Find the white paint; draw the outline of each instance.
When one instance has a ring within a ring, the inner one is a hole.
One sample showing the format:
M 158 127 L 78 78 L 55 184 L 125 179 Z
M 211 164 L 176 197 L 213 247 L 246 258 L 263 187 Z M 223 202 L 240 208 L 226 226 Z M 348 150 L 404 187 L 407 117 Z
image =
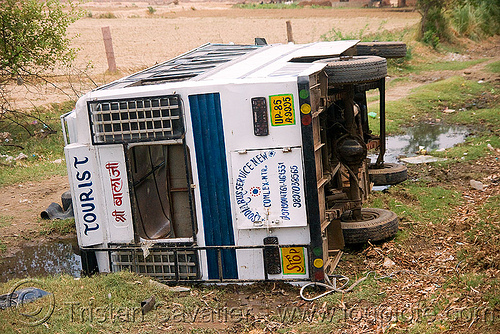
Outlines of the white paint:
M 304 45 L 293 44 L 271 45 L 234 60 L 191 80 L 151 85 L 112 89 L 102 89 L 89 92 L 78 101 L 74 112 L 67 116 L 70 145 L 65 146 L 65 152 L 73 199 L 78 236 L 80 246 L 90 246 L 133 242 L 134 231 L 126 165 L 123 145 L 106 145 L 92 146 L 92 142 L 87 103 L 95 100 L 128 99 L 177 94 L 181 97 L 185 127 L 185 141 L 189 151 L 192 171 L 194 202 L 198 230 L 197 243 L 200 247 L 205 245 L 199 181 L 190 110 L 188 101 L 191 94 L 220 93 L 234 236 L 236 245 L 241 246 L 263 245 L 263 239 L 269 236 L 277 237 L 281 245 L 308 244 L 310 240 L 305 203 L 302 146 L 297 78 L 303 75 L 309 75 L 323 69 L 326 63 L 290 63 L 293 58 L 316 56 L 325 57 L 335 57 L 355 45 L 357 41 L 315 43 Z M 269 111 L 271 95 L 290 94 L 293 98 L 295 124 L 275 126 L 268 120 L 269 136 L 254 136 L 251 98 L 256 97 L 265 97 Z M 239 278 L 244 279 L 264 279 L 263 249 L 236 250 Z M 89 214 L 91 205 L 83 206 L 89 202 L 88 186 L 83 185 L 83 171 L 89 171 L 91 175 L 95 220 L 91 226 L 84 220 L 94 220 Z M 109 163 L 117 163 L 116 171 L 122 178 L 118 187 L 122 202 L 117 207 L 116 196 L 111 179 L 114 175 L 105 167 Z M 252 212 L 259 214 L 260 219 L 249 219 L 248 213 L 238 200 L 237 189 L 240 185 L 244 194 L 245 203 Z M 202 279 L 208 277 L 206 251 L 200 251 L 200 267 Z M 109 263 L 103 254 L 98 254 L 100 271 L 110 271 Z M 269 278 L 308 278 L 309 272 L 306 264 L 306 275 L 273 275 Z M 243 184 L 238 178 L 241 170 L 247 170 Z M 263 170 L 267 176 L 268 186 L 263 183 Z M 121 212 L 120 219 L 116 220 L 116 209 Z
M 130 198 L 128 184 L 128 178 L 124 153 L 122 145 L 108 145 L 104 146 L 100 146 L 98 151 L 99 173 L 101 176 L 104 194 L 106 225 L 108 236 L 106 242 L 111 243 L 132 243 L 134 240 L 133 223 Z
M 80 246 L 90 246 L 102 244 L 106 237 L 105 230 L 108 223 L 103 213 L 104 201 L 101 180 L 99 175 L 96 154 L 96 148 L 88 145 L 71 144 L 65 147 L 65 152 L 73 204 L 78 240 Z
M 267 150 L 253 150 L 243 154 L 236 152 L 231 152 L 232 164 L 232 199 L 236 228 L 244 229 L 261 228 L 281 228 L 307 225 L 306 216 L 301 152 L 301 148 L 275 148 Z

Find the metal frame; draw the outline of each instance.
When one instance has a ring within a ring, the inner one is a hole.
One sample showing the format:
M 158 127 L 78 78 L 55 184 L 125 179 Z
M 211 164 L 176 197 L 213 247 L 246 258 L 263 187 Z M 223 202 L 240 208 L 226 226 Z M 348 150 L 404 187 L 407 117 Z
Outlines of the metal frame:
M 304 188 L 305 194 L 307 212 L 307 216 L 310 233 L 310 248 L 312 251 L 309 262 L 310 279 L 321 281 L 324 279 L 323 263 L 323 242 L 322 237 L 320 215 L 318 203 L 318 194 L 316 174 L 316 164 L 314 150 L 314 145 L 312 121 L 310 106 L 311 102 L 310 97 L 309 82 L 309 76 L 298 77 L 298 84 L 301 128 L 303 149 L 304 175 L 305 184 Z M 301 96 L 300 91 L 305 91 L 309 92 L 306 96 Z M 315 265 L 317 259 L 321 259 L 321 266 Z M 304 113 L 308 110 L 303 108 L 304 105 L 309 105 L 309 113 Z
M 168 82 L 178 82 L 197 78 L 213 69 L 231 61 L 266 46 L 260 45 L 238 45 L 216 44 L 208 43 L 172 59 L 164 62 L 101 87 L 97 88 L 97 90 L 122 88 L 125 87 L 160 84 Z
M 227 279 L 223 277 L 222 256 L 222 250 L 227 249 L 237 250 L 242 249 L 263 249 L 262 253 L 264 258 L 264 250 L 268 249 L 296 247 L 301 247 L 306 249 L 309 261 L 309 268 L 312 268 L 311 255 L 311 246 L 307 244 L 273 245 L 235 246 L 207 246 L 185 245 L 171 245 L 161 244 L 161 246 L 155 245 L 149 248 L 149 252 L 162 251 L 174 253 L 174 258 L 177 259 L 177 254 L 180 252 L 193 251 L 199 259 L 199 251 L 216 250 L 218 254 L 217 260 L 219 275 L 219 279 L 202 279 L 199 274 L 196 279 L 181 279 L 180 267 L 178 261 L 174 262 L 175 273 L 174 271 L 175 280 L 159 280 L 165 282 L 188 283 L 224 283 L 247 282 L 272 281 L 297 282 L 305 282 L 310 280 L 309 277 L 286 279 L 281 278 L 277 279 L 270 279 L 265 265 L 264 268 L 264 279 Z M 117 252 L 124 252 L 128 251 L 133 254 L 144 252 L 140 246 L 131 246 L 109 245 L 109 247 L 82 247 L 81 250 L 95 252 L 107 252 L 111 267 L 113 267 L 112 258 L 112 253 Z M 171 266 L 171 263 L 166 264 Z
M 87 104 L 92 144 L 99 145 L 143 142 L 174 139 L 179 139 L 183 137 L 185 131 L 184 126 L 181 99 L 179 95 L 171 94 L 173 95 L 155 96 L 148 96 L 137 98 L 102 100 L 88 101 Z M 101 106 L 108 105 L 109 110 L 96 110 L 96 105 Z M 162 101 L 167 101 L 166 105 L 162 105 Z M 171 104 L 174 99 L 177 104 Z M 119 130 L 114 130 L 117 125 Z M 132 108 L 129 106 L 133 104 Z

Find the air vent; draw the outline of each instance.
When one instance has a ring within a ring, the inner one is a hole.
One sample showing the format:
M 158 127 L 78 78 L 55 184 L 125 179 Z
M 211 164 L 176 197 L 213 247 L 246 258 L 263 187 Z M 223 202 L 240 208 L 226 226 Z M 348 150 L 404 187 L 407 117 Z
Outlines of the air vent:
M 137 99 L 95 101 L 88 103 L 93 140 L 95 144 L 108 144 L 173 139 L 181 138 L 184 133 L 184 129 L 182 117 L 182 110 L 178 95 L 170 95 L 166 96 L 138 98 Z

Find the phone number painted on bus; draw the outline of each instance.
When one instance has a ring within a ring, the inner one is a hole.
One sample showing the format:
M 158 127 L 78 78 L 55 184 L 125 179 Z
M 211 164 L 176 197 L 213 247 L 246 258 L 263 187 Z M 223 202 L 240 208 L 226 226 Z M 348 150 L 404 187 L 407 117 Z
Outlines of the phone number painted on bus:
M 253 152 L 237 157 L 239 167 L 234 178 L 234 193 L 236 206 L 237 218 L 240 227 L 244 228 L 255 227 L 264 227 L 270 224 L 278 226 L 302 226 L 305 221 L 305 214 L 302 170 L 300 163 L 300 152 L 297 148 L 295 153 L 284 153 L 280 150 L 260 151 Z

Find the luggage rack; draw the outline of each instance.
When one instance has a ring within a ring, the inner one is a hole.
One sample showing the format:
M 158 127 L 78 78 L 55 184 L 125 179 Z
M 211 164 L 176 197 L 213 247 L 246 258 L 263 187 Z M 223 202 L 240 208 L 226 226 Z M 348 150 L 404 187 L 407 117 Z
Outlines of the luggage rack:
M 305 275 L 301 278 L 279 279 L 269 279 L 269 273 L 268 266 L 264 264 L 264 279 L 231 279 L 223 277 L 222 256 L 223 251 L 228 250 L 239 250 L 262 249 L 263 257 L 265 257 L 265 250 L 277 250 L 282 248 L 299 247 L 305 248 L 309 262 L 311 258 L 311 253 L 310 246 L 306 244 L 280 245 L 230 246 L 191 246 L 164 244 L 157 244 L 149 248 L 149 254 L 145 259 L 143 249 L 138 246 L 127 246 L 111 245 L 105 249 L 104 247 L 96 248 L 90 247 L 82 248 L 83 251 L 100 252 L 107 252 L 110 260 L 112 272 L 117 272 L 125 270 L 139 274 L 150 276 L 159 281 L 181 283 L 232 283 L 270 281 L 294 282 L 311 281 L 309 275 Z M 204 252 L 213 251 L 217 252 L 217 261 L 219 278 L 215 279 L 202 279 L 199 264 L 199 252 Z

